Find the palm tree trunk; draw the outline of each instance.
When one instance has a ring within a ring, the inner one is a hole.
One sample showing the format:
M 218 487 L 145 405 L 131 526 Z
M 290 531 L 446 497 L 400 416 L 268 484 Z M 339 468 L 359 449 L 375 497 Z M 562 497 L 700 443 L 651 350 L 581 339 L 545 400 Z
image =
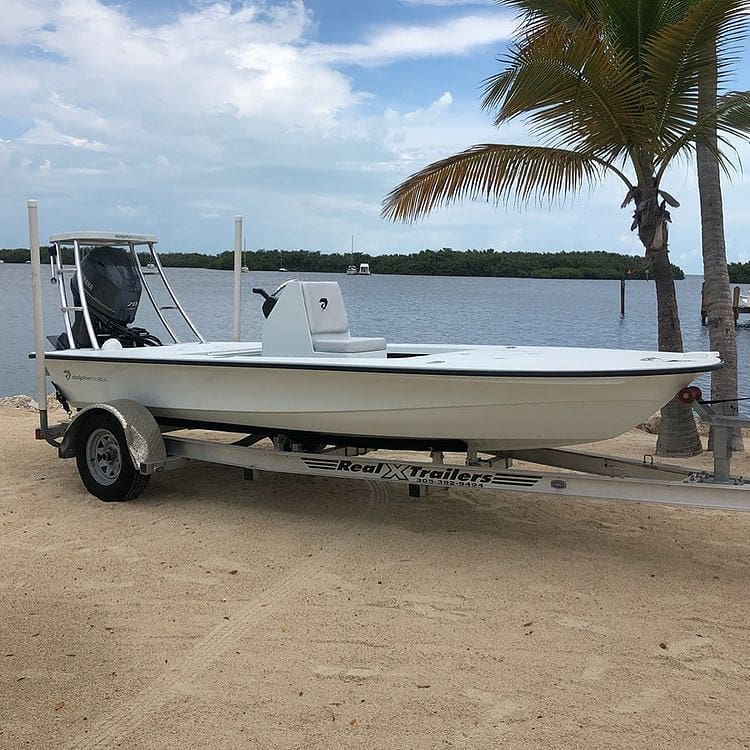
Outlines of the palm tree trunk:
M 738 412 L 737 400 L 737 355 L 736 336 L 725 247 L 723 208 L 719 162 L 716 154 L 717 142 L 716 130 L 714 126 L 706 135 L 708 143 L 698 143 L 696 148 L 698 183 L 700 198 L 704 276 L 704 296 L 710 345 L 711 349 L 719 352 L 726 367 L 711 374 L 711 400 L 726 400 L 714 406 L 719 413 L 736 416 Z M 715 109 L 717 95 L 717 72 L 715 63 L 711 70 L 704 73 L 699 82 L 698 118 Z M 733 450 L 744 450 L 741 431 L 738 427 L 734 434 Z
M 659 203 L 657 188 L 650 186 L 640 186 L 636 195 L 636 220 L 640 239 L 646 249 L 646 256 L 650 263 L 656 287 L 658 332 L 658 347 L 660 351 L 683 352 L 683 346 L 673 274 L 668 254 L 668 232 L 667 227 L 670 217 L 663 203 Z M 674 398 L 661 409 L 661 421 L 655 453 L 659 456 L 692 456 L 702 452 L 702 447 L 691 408 Z
M 666 247 L 662 250 L 648 252 L 654 279 L 656 284 L 659 350 L 681 352 L 683 348 L 681 331 L 677 308 L 675 285 Z M 691 408 L 674 398 L 661 409 L 661 419 L 656 448 L 656 456 L 692 456 L 702 452 L 702 447 Z

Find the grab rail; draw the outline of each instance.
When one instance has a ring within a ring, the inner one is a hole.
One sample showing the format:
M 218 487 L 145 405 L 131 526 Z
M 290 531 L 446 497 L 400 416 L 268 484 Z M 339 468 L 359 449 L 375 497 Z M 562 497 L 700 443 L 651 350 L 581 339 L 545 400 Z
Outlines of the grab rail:
M 62 239 L 58 236 L 51 239 L 50 262 L 52 281 L 58 283 L 60 306 L 69 348 L 74 349 L 80 348 L 74 340 L 73 332 L 74 322 L 71 318 L 72 313 L 77 312 L 81 313 L 93 350 L 101 348 L 95 332 L 86 294 L 82 292 L 84 288 L 81 265 L 84 255 L 82 248 L 95 241 L 66 235 Z M 159 256 L 155 248 L 155 239 L 143 236 L 134 239 L 132 236 L 112 235 L 108 237 L 102 236 L 97 242 L 105 243 L 110 242 L 117 246 L 127 248 L 134 262 L 142 286 L 161 324 L 174 343 L 181 343 L 179 336 L 164 314 L 162 310 L 171 309 L 177 310 L 198 341 L 203 344 L 207 341 L 181 304 L 167 278 Z M 160 305 L 148 280 L 145 275 L 136 249 L 138 245 L 147 245 L 154 265 L 172 304 Z M 74 267 L 71 272 L 79 291 L 80 302 L 76 305 L 70 303 L 66 282 L 66 275 L 62 257 L 62 247 L 72 245 L 74 257 Z

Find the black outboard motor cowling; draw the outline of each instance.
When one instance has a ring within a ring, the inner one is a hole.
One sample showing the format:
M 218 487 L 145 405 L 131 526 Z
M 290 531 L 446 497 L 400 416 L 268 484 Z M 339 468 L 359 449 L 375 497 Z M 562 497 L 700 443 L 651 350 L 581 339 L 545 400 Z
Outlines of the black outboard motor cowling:
M 102 246 L 91 249 L 81 261 L 81 270 L 89 311 L 100 317 L 126 325 L 134 321 L 140 300 L 142 285 L 131 255 L 122 247 Z M 71 285 L 75 304 L 79 306 L 80 300 L 76 279 L 72 278 Z
M 81 271 L 87 304 L 92 322 L 99 344 L 110 338 L 115 338 L 124 346 L 161 345 L 160 341 L 143 329 L 129 326 L 135 320 L 142 290 L 141 280 L 131 254 L 123 248 L 111 246 L 99 246 L 88 251 L 81 261 Z M 85 348 L 91 345 L 83 314 L 77 311 L 72 329 L 76 346 Z M 76 276 L 71 279 L 71 288 L 74 304 L 79 307 L 81 300 Z

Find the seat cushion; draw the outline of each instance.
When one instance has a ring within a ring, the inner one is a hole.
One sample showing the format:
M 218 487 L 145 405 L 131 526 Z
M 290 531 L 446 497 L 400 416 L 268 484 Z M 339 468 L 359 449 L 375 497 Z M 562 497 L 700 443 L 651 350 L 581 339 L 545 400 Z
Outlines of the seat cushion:
M 344 303 L 338 283 L 334 282 L 302 282 L 301 287 L 311 334 L 349 333 L 349 324 Z
M 318 352 L 349 353 L 355 353 L 385 350 L 386 346 L 386 342 L 384 338 L 376 337 L 357 337 L 335 338 L 327 338 L 324 336 L 313 336 L 313 342 L 314 350 Z

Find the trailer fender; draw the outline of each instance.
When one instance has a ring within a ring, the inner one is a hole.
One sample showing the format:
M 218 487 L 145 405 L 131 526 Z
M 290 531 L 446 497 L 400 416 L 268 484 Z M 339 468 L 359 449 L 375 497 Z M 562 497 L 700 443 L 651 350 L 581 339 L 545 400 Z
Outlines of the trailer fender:
M 137 468 L 146 463 L 166 460 L 167 454 L 161 431 L 152 414 L 143 405 L 131 400 L 120 399 L 109 402 L 92 404 L 79 411 L 66 431 L 58 452 L 61 458 L 74 458 L 78 447 L 78 437 L 81 427 L 88 416 L 95 412 L 106 411 L 113 415 L 122 426 L 133 463 Z

